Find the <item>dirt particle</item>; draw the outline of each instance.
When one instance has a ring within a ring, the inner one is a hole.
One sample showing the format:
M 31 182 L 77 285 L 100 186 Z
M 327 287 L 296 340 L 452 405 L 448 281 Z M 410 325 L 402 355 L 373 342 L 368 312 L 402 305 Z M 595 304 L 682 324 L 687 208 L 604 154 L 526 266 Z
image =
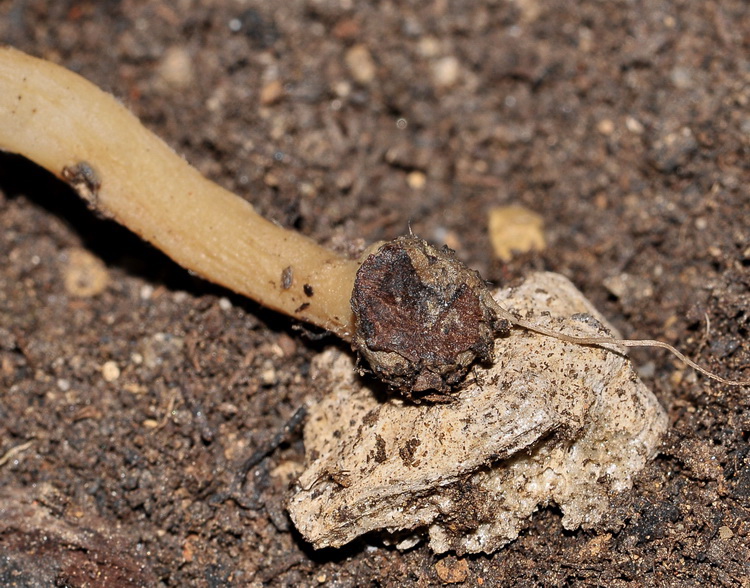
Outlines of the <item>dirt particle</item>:
M 625 122 L 627 130 L 634 134 L 640 135 L 644 133 L 645 129 L 643 125 L 639 120 L 632 116 L 627 116 Z
M 283 290 L 287 290 L 292 287 L 293 281 L 293 271 L 291 266 L 287 266 L 282 272 L 281 279 L 281 286 Z
M 282 334 L 278 337 L 277 342 L 278 346 L 281 351 L 281 357 L 293 357 L 297 350 L 297 343 L 293 338 L 286 334 Z
M 378 422 L 379 418 L 378 411 L 374 410 L 368 413 L 362 420 L 364 426 L 374 426 Z
M 376 434 L 376 438 L 375 451 L 373 456 L 375 461 L 378 463 L 383 463 L 387 460 L 386 447 L 386 443 L 382 436 Z
M 283 86 L 280 80 L 274 80 L 264 85 L 260 92 L 260 103 L 264 106 L 269 106 L 278 103 L 282 98 L 284 94 Z
M 420 39 L 417 46 L 418 53 L 423 57 L 430 58 L 436 57 L 439 53 L 441 48 L 440 42 L 437 38 L 430 36 L 425 36 Z
M 604 533 L 606 534 L 599 535 L 590 540 L 583 548 L 580 553 L 582 559 L 585 560 L 599 557 L 602 552 L 607 548 L 612 539 L 612 535 L 609 533 Z
M 423 172 L 419 171 L 411 171 L 407 176 L 407 183 L 410 188 L 414 190 L 421 190 L 425 187 L 426 181 L 426 176 Z
M 369 85 L 374 79 L 376 72 L 376 65 L 367 47 L 363 45 L 359 44 L 348 50 L 345 56 L 345 62 L 351 74 L 355 81 L 362 85 Z
M 355 19 L 346 18 L 337 22 L 332 31 L 334 36 L 339 39 L 345 40 L 354 39 L 361 34 L 361 27 L 358 21 Z
M 469 569 L 467 560 L 449 556 L 436 563 L 434 567 L 437 574 L 441 581 L 449 584 L 465 582 L 468 576 Z
M 415 454 L 417 449 L 421 443 L 418 438 L 410 438 L 399 450 L 399 455 L 403 462 L 405 466 L 409 467 L 416 465 L 414 459 Z
M 193 60 L 189 52 L 184 47 L 176 46 L 167 49 L 158 67 L 157 72 L 164 83 L 170 88 L 179 90 L 188 88 L 195 81 L 195 72 L 193 66 Z
M 76 248 L 68 251 L 65 257 L 65 264 L 63 268 L 63 281 L 66 292 L 72 296 L 84 298 L 92 297 L 102 293 L 106 288 L 109 282 L 109 273 L 103 262 L 92 254 L 83 249 Z
M 433 81 L 437 87 L 448 88 L 455 85 L 459 80 L 461 72 L 461 66 L 459 60 L 453 56 L 446 56 L 435 61 L 432 65 L 431 70 Z
M 733 531 L 727 526 L 723 525 L 725 526 L 720 526 L 718 530 L 720 539 L 725 540 L 731 539 L 734 535 Z
M 61 175 L 63 179 L 69 183 L 84 200 L 90 208 L 106 217 L 106 213 L 98 208 L 98 193 L 101 188 L 102 183 L 101 179 L 92 165 L 85 161 L 81 161 L 73 165 L 65 166 L 62 170 Z
M 185 563 L 190 563 L 194 560 L 196 548 L 196 544 L 199 540 L 199 535 L 192 534 L 187 536 L 184 542 L 183 547 L 182 553 L 183 559 Z
M 102 376 L 106 382 L 113 382 L 117 380 L 120 376 L 120 370 L 116 362 L 110 360 L 106 362 L 102 365 L 101 370 Z
M 606 118 L 599 121 L 596 126 L 597 131 L 604 136 L 610 136 L 615 130 L 615 123 L 610 119 Z
M 518 205 L 496 207 L 491 210 L 489 216 L 489 234 L 495 256 L 506 262 L 511 261 L 515 254 L 544 250 L 546 243 L 544 233 L 544 222 L 541 216 L 534 212 Z
M 663 133 L 654 140 L 648 155 L 649 161 L 654 168 L 664 173 L 672 173 L 689 163 L 690 160 L 698 149 L 699 144 L 692 131 L 689 127 L 685 126 L 674 132 Z
M 276 369 L 271 361 L 265 361 L 261 373 L 261 381 L 264 386 L 275 386 L 278 382 L 278 377 Z

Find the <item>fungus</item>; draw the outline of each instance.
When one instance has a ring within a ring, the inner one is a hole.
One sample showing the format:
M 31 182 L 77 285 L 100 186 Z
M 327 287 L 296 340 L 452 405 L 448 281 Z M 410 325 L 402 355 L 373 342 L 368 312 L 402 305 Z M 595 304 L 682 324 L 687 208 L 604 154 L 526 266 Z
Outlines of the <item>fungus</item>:
M 348 340 L 351 336 L 353 319 L 349 301 L 358 263 L 334 254 L 297 232 L 286 230 L 261 217 L 248 202 L 208 180 L 150 131 L 117 100 L 78 75 L 62 67 L 5 46 L 0 49 L 0 150 L 21 154 L 70 184 L 95 212 L 121 223 L 183 266 L 202 277 L 251 298 L 272 309 L 322 327 Z
M 482 306 L 489 295 L 483 282 L 454 258 L 444 265 L 456 280 L 467 279 L 471 285 L 435 281 L 426 271 L 416 277 L 411 260 L 427 244 L 417 239 L 402 239 L 387 247 L 402 249 L 401 282 L 414 286 L 409 303 L 421 306 L 414 318 L 424 321 L 432 320 L 428 313 L 440 311 L 433 305 L 424 313 L 429 300 L 443 300 L 453 292 L 463 292 L 450 316 L 449 330 L 441 340 L 441 353 L 434 353 L 430 343 L 407 353 L 409 360 L 379 366 L 375 362 L 385 355 L 367 347 L 387 316 L 371 317 L 367 322 L 370 337 L 356 336 L 357 322 L 351 304 L 362 311 L 378 296 L 391 296 L 361 271 L 373 265 L 360 263 L 381 245 L 372 245 L 359 260 L 350 260 L 327 250 L 301 234 L 283 228 L 261 217 L 250 203 L 209 181 L 151 132 L 117 100 L 78 75 L 52 63 L 8 47 L 0 48 L 0 150 L 21 154 L 70 184 L 95 212 L 124 225 L 199 276 L 251 298 L 265 306 L 327 330 L 356 345 L 377 375 L 409 394 L 413 385 L 421 391 L 433 387 L 441 394 L 459 381 L 475 358 L 485 359 L 496 331 L 493 313 L 483 306 L 459 307 L 470 298 Z M 368 285 L 368 290 L 352 298 L 356 283 Z M 463 312 L 480 312 L 481 325 Z M 475 341 L 477 327 L 482 331 L 482 342 Z M 384 308 L 393 310 L 394 305 L 386 301 Z
M 359 260 L 348 259 L 327 250 L 301 234 L 282 228 L 258 215 L 251 204 L 203 177 L 110 95 L 67 69 L 8 47 L 0 48 L 0 150 L 21 154 L 70 184 L 93 210 L 126 226 L 184 267 L 206 279 L 247 296 L 272 309 L 326 329 L 352 344 L 377 376 L 409 397 L 439 400 L 457 386 L 476 360 L 490 361 L 495 337 L 507 335 L 514 326 L 573 343 L 598 346 L 656 346 L 668 349 L 693 368 L 725 384 L 745 385 L 708 372 L 667 344 L 656 341 L 630 341 L 608 337 L 571 337 L 520 319 L 498 305 L 477 273 L 463 266 L 447 248 L 439 250 L 414 237 L 404 237 L 389 243 L 372 245 Z
M 621 339 L 563 277 L 531 277 L 518 290 L 492 295 L 479 275 L 459 262 L 448 248 L 437 249 L 412 235 L 372 246 L 357 260 L 347 259 L 261 217 L 248 202 L 209 181 L 148 130 L 114 98 L 67 69 L 7 47 L 0 49 L 0 149 L 27 157 L 70 184 L 93 210 L 128 227 L 188 270 L 278 311 L 328 330 L 352 344 L 372 372 L 405 396 L 384 403 L 375 391 L 353 377 L 354 365 L 349 356 L 324 355 L 319 361 L 318 376 L 331 391 L 311 413 L 304 433 L 309 463 L 288 508 L 301 533 L 317 547 L 341 545 L 370 530 L 410 531 L 427 528 L 435 551 L 491 552 L 515 537 L 529 515 L 540 505 L 558 503 L 567 529 L 599 521 L 610 493 L 631 487 L 632 477 L 654 452 L 667 421 L 663 409 L 636 376 L 620 347 L 645 346 L 664 348 L 701 373 L 727 385 L 749 385 L 710 373 L 664 342 Z M 536 323 L 521 318 L 507 308 L 542 317 Z M 464 382 L 471 369 L 473 382 Z

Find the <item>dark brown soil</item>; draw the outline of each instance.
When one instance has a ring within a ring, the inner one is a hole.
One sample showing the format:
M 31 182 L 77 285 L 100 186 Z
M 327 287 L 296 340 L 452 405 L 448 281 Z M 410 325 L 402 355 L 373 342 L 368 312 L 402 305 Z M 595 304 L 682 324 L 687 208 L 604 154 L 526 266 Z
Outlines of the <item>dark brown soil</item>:
M 499 284 L 544 267 L 568 275 L 628 337 L 665 339 L 725 376 L 750 378 L 750 109 L 750 8 L 745 0 L 689 1 L 383 1 L 320 0 L 84 1 L 6 0 L 0 3 L 0 41 L 63 64 L 113 93 L 207 176 L 252 200 L 265 215 L 340 250 L 409 232 L 453 246 L 462 259 Z M 632 355 L 671 416 L 671 432 L 632 492 L 614 499 L 610 517 L 595 529 L 566 533 L 554 508 L 539 512 L 519 539 L 491 557 L 437 557 L 422 545 L 402 554 L 371 536 L 343 550 L 315 552 L 295 533 L 283 509 L 288 477 L 304 453 L 298 432 L 250 472 L 241 494 L 229 495 L 247 457 L 270 441 L 306 400 L 322 393 L 307 377 L 310 360 L 328 341 L 310 340 L 289 321 L 192 277 L 123 229 L 92 216 L 68 187 L 18 157 L 0 157 L 0 584 L 11 586 L 247 586 L 425 586 L 465 577 L 467 585 L 750 586 L 750 399 L 747 389 L 730 389 L 697 377 L 661 352 L 640 349 Z M 520 203 L 545 217 L 548 248 L 505 265 L 493 260 L 486 229 L 489 208 L 503 203 Z M 80 248 L 104 261 L 110 281 L 97 295 L 72 296 L 65 287 L 66 265 Z M 353 74 L 346 59 L 362 66 Z

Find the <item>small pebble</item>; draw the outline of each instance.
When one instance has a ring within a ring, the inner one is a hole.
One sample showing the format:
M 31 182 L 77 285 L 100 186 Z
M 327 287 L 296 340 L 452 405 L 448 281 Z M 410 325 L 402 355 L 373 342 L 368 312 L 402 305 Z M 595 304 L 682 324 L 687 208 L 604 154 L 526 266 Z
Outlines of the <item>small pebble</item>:
M 437 574 L 441 581 L 445 583 L 461 583 L 466 581 L 469 571 L 468 562 L 464 559 L 456 559 L 449 556 L 437 562 L 434 567 Z
M 720 538 L 723 540 L 731 539 L 734 535 L 733 531 L 727 526 L 723 525 L 724 526 L 720 526 L 718 530 Z
M 67 251 L 65 263 L 63 267 L 63 280 L 65 289 L 69 295 L 84 298 L 96 296 L 105 290 L 109 282 L 109 273 L 103 262 L 97 257 L 83 249 L 75 248 Z
M 431 65 L 431 70 L 433 81 L 438 87 L 448 88 L 456 84 L 460 75 L 460 64 L 457 58 L 453 56 L 448 56 L 437 60 Z
M 343 40 L 354 39 L 361 34 L 361 28 L 357 20 L 351 19 L 345 19 L 338 22 L 334 27 L 332 32 L 335 37 Z
M 516 252 L 524 253 L 535 250 L 540 251 L 544 249 L 546 245 L 544 234 L 544 225 L 542 217 L 536 213 L 521 206 L 511 205 L 512 206 L 495 207 L 490 211 L 489 220 L 489 236 L 496 256 L 500 259 L 507 262 L 511 260 Z
M 272 386 L 278 384 L 278 378 L 276 370 L 272 363 L 268 360 L 264 365 L 260 375 L 262 384 L 266 386 Z
M 278 337 L 277 344 L 281 352 L 283 357 L 290 357 L 296 354 L 297 348 L 297 343 L 293 338 L 286 334 L 283 334 Z
M 140 288 L 139 295 L 142 300 L 146 301 L 151 299 L 154 293 L 154 287 L 149 284 L 145 284 Z
M 407 183 L 409 187 L 416 190 L 420 190 L 424 188 L 426 182 L 426 178 L 425 174 L 419 171 L 411 171 L 407 176 Z
M 625 123 L 626 127 L 631 133 L 636 134 L 642 134 L 645 130 L 643 124 L 635 118 L 631 116 L 627 116 Z
M 172 47 L 167 49 L 159 65 L 158 72 L 164 82 L 169 86 L 175 89 L 184 89 L 189 87 L 195 80 L 195 74 L 192 59 L 187 50 L 183 47 Z
M 336 95 L 340 98 L 345 98 L 350 95 L 352 90 L 352 86 L 350 82 L 344 80 L 336 82 L 333 86 L 333 90 Z
M 606 278 L 601 282 L 611 294 L 617 298 L 623 300 L 641 300 L 653 296 L 653 285 L 647 280 L 625 272 L 620 273 Z
M 106 382 L 114 382 L 119 378 L 120 374 L 120 370 L 116 362 L 112 361 L 107 361 L 102 365 L 101 372 L 103 377 Z
M 431 36 L 427 36 L 420 39 L 417 48 L 418 52 L 424 57 L 430 58 L 435 57 L 439 53 L 440 49 L 440 45 L 439 40 Z
M 601 134 L 605 136 L 609 136 L 615 131 L 615 126 L 614 122 L 610 119 L 603 119 L 597 123 L 597 131 Z
M 366 46 L 359 44 L 348 50 L 345 56 L 345 62 L 351 73 L 353 78 L 359 83 L 363 85 L 369 85 L 373 80 L 376 73 L 376 66 L 370 53 Z
M 270 106 L 280 101 L 284 93 L 282 82 L 278 80 L 273 80 L 265 85 L 260 92 L 260 103 L 264 106 Z

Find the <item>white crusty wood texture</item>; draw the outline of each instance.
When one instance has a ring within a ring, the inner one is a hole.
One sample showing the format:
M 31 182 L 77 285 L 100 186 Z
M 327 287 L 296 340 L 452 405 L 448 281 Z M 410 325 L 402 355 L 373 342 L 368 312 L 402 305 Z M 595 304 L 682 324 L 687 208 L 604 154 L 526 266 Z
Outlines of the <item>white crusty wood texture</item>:
M 476 382 L 460 392 L 453 403 L 438 405 L 408 405 L 368 386 L 355 373 L 352 358 L 335 350 L 325 351 L 315 364 L 315 376 L 328 393 L 311 409 L 304 436 L 308 463 L 288 506 L 298 531 L 317 548 L 341 546 L 374 529 L 395 533 L 405 547 L 426 532 L 434 552 L 491 553 L 515 538 L 535 509 L 554 503 L 560 507 L 566 529 L 596 524 L 609 506 L 609 494 L 631 488 L 632 478 L 652 456 L 667 425 L 666 415 L 651 392 L 640 382 L 629 360 L 618 352 L 567 343 L 515 328 L 510 337 L 496 341 L 494 365 L 475 369 Z M 549 272 L 531 275 L 519 288 L 497 292 L 495 297 L 505 308 L 541 325 L 571 334 L 612 335 L 603 318 L 566 278 Z

